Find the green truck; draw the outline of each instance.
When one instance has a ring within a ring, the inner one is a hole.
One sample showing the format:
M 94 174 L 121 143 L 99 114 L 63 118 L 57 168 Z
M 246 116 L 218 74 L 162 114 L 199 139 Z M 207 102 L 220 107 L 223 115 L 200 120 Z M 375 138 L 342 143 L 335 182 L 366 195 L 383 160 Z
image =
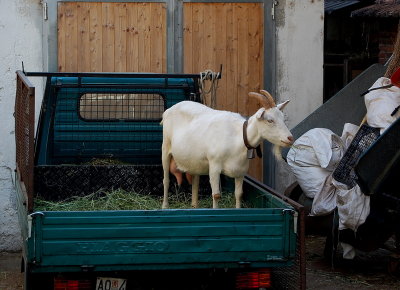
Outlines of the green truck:
M 16 132 L 16 188 L 18 211 L 23 241 L 22 265 L 25 276 L 25 289 L 263 289 L 271 287 L 289 289 L 305 289 L 304 238 L 304 214 L 301 206 L 247 175 L 244 184 L 246 208 L 194 209 L 189 208 L 161 210 L 161 203 L 156 209 L 60 210 L 37 210 L 37 199 L 58 202 L 98 192 L 100 196 L 116 189 L 158 198 L 163 194 L 161 156 L 162 128 L 160 124 L 162 113 L 173 104 L 185 100 L 200 101 L 198 74 L 93 73 L 39 73 L 18 71 L 15 110 Z M 41 78 L 45 80 L 45 88 L 37 125 L 35 129 L 35 90 L 30 78 Z M 234 184 L 229 178 L 223 178 L 220 183 L 224 193 L 233 192 Z M 207 178 L 201 181 L 201 195 L 211 200 Z M 91 161 L 105 159 L 119 161 L 104 164 Z M 176 184 L 171 184 L 171 191 L 176 191 Z

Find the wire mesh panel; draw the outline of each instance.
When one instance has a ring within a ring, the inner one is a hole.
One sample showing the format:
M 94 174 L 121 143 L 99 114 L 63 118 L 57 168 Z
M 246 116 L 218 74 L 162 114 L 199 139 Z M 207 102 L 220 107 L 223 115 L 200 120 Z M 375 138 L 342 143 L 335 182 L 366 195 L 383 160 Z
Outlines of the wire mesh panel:
M 109 192 L 121 189 L 128 192 L 147 195 L 156 195 L 161 196 L 163 193 L 163 170 L 161 165 L 63 165 L 41 166 L 35 166 L 35 191 L 37 195 L 46 200 L 55 201 L 60 201 L 72 197 L 88 195 L 98 191 Z M 206 194 L 211 195 L 211 189 L 207 177 L 205 176 L 200 179 L 199 193 L 202 195 Z M 178 188 L 175 180 L 171 175 L 171 180 L 169 192 L 175 192 Z M 185 189 L 190 190 L 190 188 Z
M 371 145 L 379 136 L 379 129 L 371 127 L 366 124 L 362 125 L 343 156 L 333 174 L 333 177 L 338 181 L 345 184 L 351 188 L 355 186 L 356 184 L 357 177 L 354 171 L 355 166 L 362 153 L 366 151 Z
M 126 93 L 115 94 L 93 93 L 85 93 L 80 97 L 79 106 L 79 114 L 81 118 L 87 121 L 109 121 L 118 120 L 135 121 L 133 120 L 157 121 L 161 120 L 165 106 L 163 97 L 159 94 L 138 93 L 134 94 Z
M 31 210 L 33 206 L 32 200 L 33 190 L 33 177 L 34 155 L 34 129 L 35 107 L 35 90 L 33 86 L 22 72 L 18 71 L 17 74 L 17 81 L 15 105 L 15 124 L 16 158 L 17 169 L 21 181 L 24 185 L 26 190 L 28 206 L 28 210 Z

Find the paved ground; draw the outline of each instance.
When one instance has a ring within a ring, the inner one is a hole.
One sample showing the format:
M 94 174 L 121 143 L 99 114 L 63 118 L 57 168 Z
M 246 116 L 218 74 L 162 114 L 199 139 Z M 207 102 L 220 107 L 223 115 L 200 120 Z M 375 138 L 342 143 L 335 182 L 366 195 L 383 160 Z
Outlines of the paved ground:
M 21 263 L 20 253 L 10 254 L 0 253 L 0 290 L 10 290 L 23 289 L 23 274 L 20 273 Z
M 389 273 L 388 266 L 392 265 L 393 257 L 388 251 L 381 250 L 366 254 L 360 253 L 356 260 L 351 263 L 346 264 L 342 263 L 334 267 L 328 262 L 323 257 L 324 238 L 316 236 L 307 236 L 306 241 L 307 265 L 307 289 L 322 289 L 326 290 L 349 289 L 353 290 L 376 289 L 385 290 L 400 289 L 400 271 L 392 269 L 392 273 Z M 0 254 L 0 290 L 10 290 L 23 289 L 23 274 L 20 273 L 20 254 Z
M 325 238 L 317 236 L 307 236 L 306 241 L 307 289 L 322 289 L 326 290 L 349 289 L 359 290 L 363 289 L 380 289 L 378 290 L 400 289 L 400 268 L 394 268 L 400 261 L 398 257 L 391 252 L 381 249 L 367 253 L 358 252 L 356 258 L 351 261 L 342 261 L 340 251 L 337 256 L 338 260 L 334 266 L 323 257 L 323 251 L 325 243 Z

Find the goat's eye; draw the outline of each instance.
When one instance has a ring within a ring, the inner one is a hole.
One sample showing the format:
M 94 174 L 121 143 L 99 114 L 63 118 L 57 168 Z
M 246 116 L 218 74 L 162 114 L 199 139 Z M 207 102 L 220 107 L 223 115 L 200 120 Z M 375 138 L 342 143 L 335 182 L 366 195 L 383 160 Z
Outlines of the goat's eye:
M 267 122 L 270 123 L 274 123 L 274 120 L 272 119 L 267 119 Z

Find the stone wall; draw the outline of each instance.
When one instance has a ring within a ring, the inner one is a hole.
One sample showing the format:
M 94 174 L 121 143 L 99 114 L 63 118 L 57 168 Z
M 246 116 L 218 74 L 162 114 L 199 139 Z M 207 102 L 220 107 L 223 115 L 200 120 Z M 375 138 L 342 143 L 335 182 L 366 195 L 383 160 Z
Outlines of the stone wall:
M 7 251 L 9 252 L 21 250 L 20 231 L 18 225 L 18 218 L 16 213 L 14 188 L 13 181 L 15 166 L 15 150 L 14 119 L 13 115 L 14 111 L 15 89 L 15 71 L 22 69 L 22 62 L 24 62 L 25 69 L 31 71 L 42 71 L 42 7 L 39 0 L 17 0 L 13 1 L 5 0 L 0 0 L 0 35 L 5 36 L 2 40 L 0 46 L 0 54 L 1 58 L 0 67 L 0 156 L 0 252 Z M 41 81 L 37 85 L 37 91 L 40 91 Z M 41 100 L 37 100 L 38 106 Z

